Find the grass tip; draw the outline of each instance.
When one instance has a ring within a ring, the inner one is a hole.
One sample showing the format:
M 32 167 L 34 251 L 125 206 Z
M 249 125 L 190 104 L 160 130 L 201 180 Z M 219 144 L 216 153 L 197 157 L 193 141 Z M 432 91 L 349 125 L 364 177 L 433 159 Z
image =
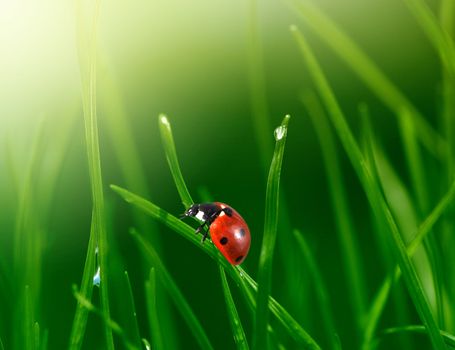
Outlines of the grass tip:
M 170 123 L 166 115 L 164 114 L 160 114 L 159 116 L 159 120 L 160 124 L 161 124 L 167 127 L 168 128 L 170 128 Z

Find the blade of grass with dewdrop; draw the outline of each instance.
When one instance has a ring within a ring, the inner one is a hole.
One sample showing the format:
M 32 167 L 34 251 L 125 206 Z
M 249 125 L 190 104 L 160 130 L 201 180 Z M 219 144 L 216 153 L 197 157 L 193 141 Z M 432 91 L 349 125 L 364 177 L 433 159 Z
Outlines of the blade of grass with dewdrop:
M 396 334 L 403 333 L 419 333 L 423 334 L 427 333 L 425 326 L 421 325 L 407 325 L 409 326 L 405 326 L 389 328 L 382 330 L 380 333 L 381 336 Z M 446 344 L 450 346 L 451 348 L 455 348 L 455 335 L 449 333 L 441 330 L 440 333 L 444 340 Z
M 371 306 L 367 319 L 367 324 L 365 328 L 364 337 L 366 343 L 371 342 L 380 317 L 385 308 L 386 303 L 391 289 L 392 283 L 395 283 L 401 275 L 401 271 L 397 265 L 393 274 L 388 275 L 382 284 Z M 420 246 L 425 236 L 429 234 L 434 225 L 439 219 L 446 209 L 452 203 L 455 198 L 455 180 L 451 186 L 447 194 L 443 197 L 425 220 L 421 223 L 415 236 L 408 245 L 407 250 L 407 254 L 412 257 L 417 248 Z M 363 347 L 368 349 L 368 344 Z
M 316 6 L 308 1 L 294 0 L 290 0 L 293 4 L 292 6 L 311 28 L 325 43 L 331 47 L 334 51 L 381 100 L 397 115 L 404 109 L 408 110 L 412 114 L 417 130 L 419 139 L 432 154 L 439 157 L 443 157 L 446 150 L 446 142 L 429 124 L 406 97 L 387 77 L 369 57 L 331 20 Z
M 163 145 L 170 170 L 172 175 L 183 205 L 187 209 L 194 203 L 184 181 L 183 176 L 181 172 L 178 160 L 175 146 L 172 133 L 171 126 L 167 117 L 163 114 L 159 116 L 159 126 Z
M 162 283 L 172 298 L 177 308 L 195 337 L 199 345 L 203 349 L 213 349 L 213 348 L 203 328 L 195 314 L 177 285 L 165 266 L 152 246 L 147 242 L 133 229 L 131 233 L 146 257 L 152 265 L 158 269 L 158 275 L 160 278 Z
M 164 345 L 162 335 L 161 328 L 157 312 L 156 278 L 155 268 L 152 267 L 150 270 L 149 279 L 145 282 L 146 302 L 147 312 L 149 323 L 151 341 L 153 349 L 164 349 Z
M 92 219 L 90 235 L 85 263 L 82 278 L 81 287 L 79 294 L 86 299 L 91 299 L 93 291 L 93 275 L 96 269 L 96 257 L 95 253 L 96 247 L 96 243 L 94 229 L 94 221 Z M 68 349 L 77 350 L 82 348 L 85 333 L 89 310 L 80 303 L 77 303 L 70 336 Z
M 258 289 L 256 313 L 253 342 L 252 349 L 267 349 L 267 327 L 269 315 L 268 300 L 271 290 L 273 257 L 276 239 L 278 217 L 279 195 L 279 185 L 281 172 L 281 168 L 287 134 L 287 129 L 290 117 L 287 115 L 283 120 L 281 124 L 275 131 L 276 144 L 267 182 L 265 210 L 264 232 L 258 268 Z
M 134 298 L 133 292 L 130 280 L 126 270 L 124 273 L 126 288 L 127 287 L 128 296 L 126 301 L 129 305 L 127 306 L 130 312 L 128 316 L 127 314 L 127 319 L 125 323 L 129 324 L 129 331 L 125 331 L 128 337 L 131 341 L 137 348 L 141 348 L 142 344 L 140 335 Z
M 362 320 L 364 316 L 366 308 L 366 288 L 360 256 L 356 238 L 355 227 L 352 220 L 352 216 L 350 212 L 342 174 L 333 136 L 321 105 L 314 93 L 309 92 L 302 96 L 302 100 L 308 111 L 311 119 L 316 130 L 322 151 L 324 164 L 330 189 L 330 194 L 338 230 L 340 236 L 339 241 L 342 247 L 343 258 L 345 273 L 348 279 L 349 293 L 351 305 L 354 312 L 354 317 L 357 323 L 357 328 L 360 329 Z
M 101 168 L 97 118 L 96 89 L 96 58 L 97 22 L 99 13 L 100 1 L 98 0 L 93 4 L 93 14 L 89 18 L 90 30 L 85 36 L 84 29 L 81 25 L 83 17 L 82 4 L 78 3 L 78 18 L 79 24 L 78 33 L 78 50 L 82 89 L 83 110 L 85 127 L 85 134 L 88 164 L 91 186 L 91 191 L 93 206 L 93 222 L 91 233 L 95 235 L 95 246 L 98 251 L 99 264 L 100 270 L 100 299 L 102 311 L 106 319 L 110 319 L 108 284 L 107 241 L 107 236 L 105 218 L 104 200 Z M 111 326 L 104 325 L 104 333 L 107 350 L 113 350 L 114 346 Z M 86 254 L 95 254 L 95 250 L 91 251 L 89 250 Z M 83 322 L 86 318 L 81 317 L 78 322 Z
M 421 283 L 411 262 L 394 219 L 381 193 L 379 186 L 372 176 L 370 171 L 366 165 L 364 158 L 340 108 L 331 88 L 326 79 L 311 49 L 304 38 L 302 33 L 293 25 L 292 31 L 319 92 L 328 110 L 333 125 L 350 160 L 352 165 L 358 176 L 362 185 L 375 215 L 386 223 L 390 232 L 391 236 L 386 238 L 389 241 L 401 270 L 408 290 L 413 302 L 422 321 L 428 328 L 428 332 L 433 346 L 437 349 L 444 349 L 445 345 L 441 336 L 439 330 L 433 317 L 429 303 L 423 291 Z
M 141 197 L 115 185 L 111 185 L 112 190 L 122 197 L 126 201 L 162 223 L 192 243 L 207 254 L 219 264 L 222 265 L 234 280 L 237 286 L 244 286 L 245 279 L 254 291 L 257 291 L 257 284 L 242 268 L 238 266 L 234 268 L 219 252 L 213 244 L 200 244 L 200 239 L 195 236 L 193 228 L 161 208 Z M 298 342 L 305 345 L 305 348 L 312 349 L 319 349 L 318 345 L 311 337 L 290 315 L 275 299 L 269 296 L 269 306 L 271 311 L 291 336 Z
M 330 348 L 337 349 L 339 341 L 337 340 L 336 333 L 335 322 L 330 304 L 328 292 L 322 277 L 322 275 L 318 267 L 315 259 L 310 249 L 301 232 L 294 230 L 293 233 L 302 252 L 304 262 L 308 267 L 310 278 L 313 282 L 314 288 L 318 301 L 318 309 L 321 316 L 321 320 L 323 324 L 324 333 L 330 342 Z
M 239 317 L 229 286 L 226 276 L 225 272 L 222 266 L 219 266 L 220 275 L 224 296 L 228 312 L 229 321 L 230 323 L 234 339 L 237 349 L 249 349 L 249 348 L 240 318 Z
M 73 294 L 79 304 L 86 308 L 88 312 L 91 312 L 98 316 L 102 320 L 106 327 L 107 327 L 121 339 L 123 344 L 123 347 L 128 350 L 140 350 L 142 347 L 137 347 L 129 341 L 126 334 L 119 324 L 108 317 L 106 315 L 104 312 L 93 305 L 90 300 L 86 299 L 83 295 L 78 292 L 76 286 L 73 286 Z

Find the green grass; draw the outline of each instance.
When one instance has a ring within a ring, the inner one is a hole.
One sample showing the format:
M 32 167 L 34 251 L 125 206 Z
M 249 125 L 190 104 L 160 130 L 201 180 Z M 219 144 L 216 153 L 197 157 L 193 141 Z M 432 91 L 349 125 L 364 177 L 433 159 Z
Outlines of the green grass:
M 428 300 L 424 294 L 422 286 L 415 269 L 408 256 L 401 236 L 395 221 L 377 183 L 366 165 L 364 158 L 357 143 L 352 134 L 343 114 L 331 89 L 323 73 L 310 48 L 302 35 L 295 26 L 291 28 L 294 35 L 312 75 L 322 99 L 327 106 L 332 123 L 349 158 L 353 167 L 359 178 L 375 215 L 387 224 L 389 237 L 383 238 L 389 241 L 401 270 L 409 293 L 420 316 L 428 331 L 433 347 L 444 350 L 445 346 L 434 318 L 432 314 Z
M 218 59 L 235 60 L 237 52 L 223 42 L 226 38 L 207 29 L 210 23 L 231 37 L 223 17 L 210 13 L 210 21 L 168 21 L 169 27 L 160 22 L 162 5 L 152 14 L 135 7 L 134 25 L 143 35 L 129 36 L 127 4 L 77 2 L 76 31 L 81 95 L 53 100 L 50 110 L 45 97 L 31 113 L 35 119 L 19 123 L 3 135 L 9 119 L 0 128 L 0 268 L 0 349 L 36 350 L 101 348 L 106 349 L 372 349 L 455 348 L 455 283 L 453 261 L 455 124 L 453 120 L 455 86 L 454 1 L 444 0 L 432 8 L 423 0 L 406 0 L 396 8 L 404 12 L 403 32 L 396 37 L 405 38 L 410 27 L 429 41 L 414 64 L 437 61 L 438 66 L 404 82 L 374 50 L 385 46 L 368 46 L 349 31 L 369 26 L 370 12 L 361 19 L 341 2 L 339 8 L 306 0 L 290 0 L 272 6 L 253 0 L 241 7 L 244 43 L 240 68 L 222 71 L 212 95 L 199 88 L 212 82 L 210 63 L 198 72 L 198 64 L 212 61 L 211 47 L 222 46 Z M 252 232 L 252 247 L 242 266 L 230 265 L 209 238 L 203 245 L 195 232 L 196 221 L 178 219 L 180 214 L 195 202 L 222 200 L 241 210 Z M 161 70 L 180 47 L 168 41 L 170 27 L 173 36 L 187 38 L 191 53 L 204 52 L 204 57 L 188 55 L 172 62 L 179 79 L 164 68 L 162 76 L 148 67 Z M 123 23 L 114 40 L 130 45 L 119 55 L 105 31 L 114 23 Z M 137 49 L 145 40 L 153 45 L 162 41 L 172 49 L 137 56 Z M 196 27 L 216 37 L 205 52 L 192 34 Z M 19 118 L 34 96 L 20 96 L 25 103 L 16 110 L 1 109 L 0 114 Z M 142 17 L 162 28 L 161 32 L 137 24 Z M 409 88 L 431 73 L 431 86 Z M 343 78 L 354 78 L 346 87 L 365 86 L 366 90 L 344 90 Z M 224 77 L 237 77 L 235 88 L 224 88 Z M 180 92 L 195 88 L 192 95 L 182 105 Z M 296 18 L 301 21 L 289 34 L 284 26 Z M 217 95 L 224 95 L 225 111 L 218 110 Z M 191 73 L 200 80 L 184 85 Z M 99 268 L 100 284 L 94 285 L 94 276 Z M 277 119 L 292 110 L 292 124 L 289 117 Z M 28 134 L 16 132 L 29 125 Z M 383 56 L 401 58 L 400 52 Z M 391 43 L 386 37 L 377 41 Z
M 274 133 L 276 141 L 275 151 L 270 168 L 266 192 L 265 216 L 263 240 L 260 255 L 258 277 L 258 293 L 255 320 L 255 335 L 253 339 L 253 349 L 263 349 L 267 348 L 268 341 L 267 328 L 269 314 L 268 303 L 268 299 L 271 292 L 272 268 L 274 252 L 277 234 L 278 218 L 279 194 L 281 170 L 290 116 L 286 116 L 280 126 L 276 129 Z
M 224 295 L 226 302 L 230 324 L 237 349 L 241 349 L 245 350 L 249 349 L 248 343 L 243 329 L 242 322 L 238 314 L 233 297 L 232 296 L 226 276 L 225 272 L 222 266 L 219 266 L 220 274 L 222 285 Z

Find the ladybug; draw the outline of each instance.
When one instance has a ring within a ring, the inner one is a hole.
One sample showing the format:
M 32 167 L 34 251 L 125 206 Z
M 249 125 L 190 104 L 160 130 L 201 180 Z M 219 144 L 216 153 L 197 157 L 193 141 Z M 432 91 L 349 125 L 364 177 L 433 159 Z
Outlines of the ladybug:
M 203 233 L 201 242 L 203 243 L 207 237 L 209 232 L 212 240 L 215 245 L 227 260 L 233 265 L 237 265 L 243 262 L 249 251 L 251 238 L 249 229 L 245 221 L 238 212 L 226 204 L 218 202 L 212 202 L 210 203 L 194 204 L 182 214 L 180 218 L 191 217 L 196 218 L 203 223 L 196 229 L 195 234 Z

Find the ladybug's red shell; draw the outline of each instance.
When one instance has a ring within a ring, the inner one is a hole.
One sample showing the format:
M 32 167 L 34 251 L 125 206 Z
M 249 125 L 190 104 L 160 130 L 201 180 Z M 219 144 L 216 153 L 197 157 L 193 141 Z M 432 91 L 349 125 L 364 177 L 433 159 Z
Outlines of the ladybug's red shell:
M 225 212 L 221 212 L 219 216 L 210 224 L 210 235 L 213 242 L 220 251 L 232 265 L 236 265 L 241 264 L 247 255 L 250 247 L 251 238 L 249 228 L 244 220 L 237 211 L 225 204 L 217 202 L 214 204 L 219 205 L 221 209 L 228 208 L 232 210 L 232 215 L 228 216 Z

